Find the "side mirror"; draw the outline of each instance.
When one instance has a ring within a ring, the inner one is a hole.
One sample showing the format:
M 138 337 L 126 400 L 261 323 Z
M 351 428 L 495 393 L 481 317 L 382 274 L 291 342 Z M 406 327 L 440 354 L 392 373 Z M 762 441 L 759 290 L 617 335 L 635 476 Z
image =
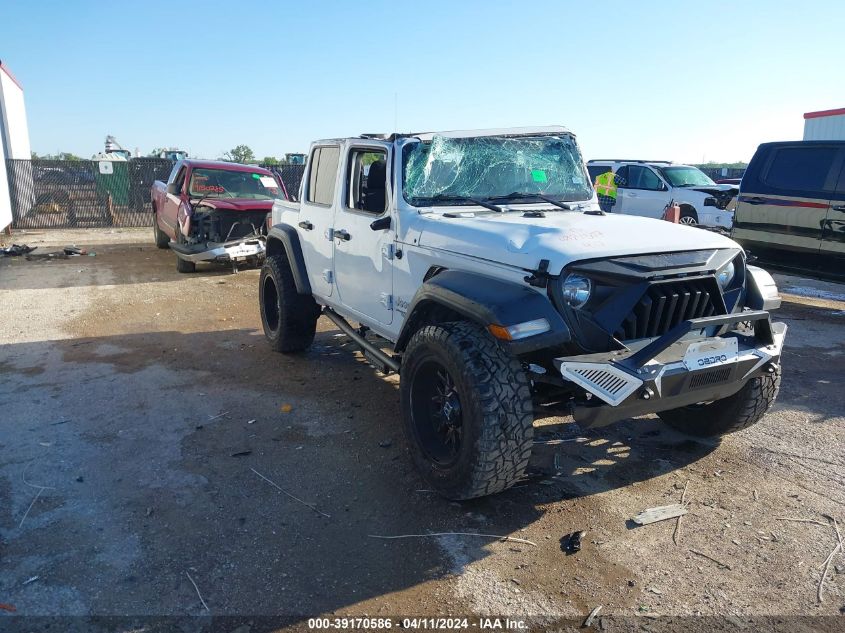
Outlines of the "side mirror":
M 176 183 L 169 183 L 166 189 L 168 194 L 174 195 L 178 195 L 177 196 L 181 193 L 179 185 Z
M 387 215 L 370 223 L 371 230 L 376 231 L 385 230 L 391 228 L 391 216 Z

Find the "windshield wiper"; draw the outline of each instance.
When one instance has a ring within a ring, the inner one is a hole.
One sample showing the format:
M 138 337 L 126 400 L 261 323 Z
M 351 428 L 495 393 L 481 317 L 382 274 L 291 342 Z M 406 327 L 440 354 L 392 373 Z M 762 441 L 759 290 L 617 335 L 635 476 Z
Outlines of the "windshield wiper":
M 503 196 L 496 196 L 489 198 L 493 200 L 513 200 L 517 199 L 536 200 L 541 200 L 553 205 L 564 210 L 573 210 L 573 208 L 569 205 L 544 195 L 535 193 L 529 193 L 513 192 Z
M 419 201 L 446 202 L 469 202 L 496 212 L 501 213 L 505 212 L 502 208 L 490 202 L 472 197 L 451 195 L 436 195 L 434 196 L 426 196 L 416 197 L 413 199 L 415 203 Z

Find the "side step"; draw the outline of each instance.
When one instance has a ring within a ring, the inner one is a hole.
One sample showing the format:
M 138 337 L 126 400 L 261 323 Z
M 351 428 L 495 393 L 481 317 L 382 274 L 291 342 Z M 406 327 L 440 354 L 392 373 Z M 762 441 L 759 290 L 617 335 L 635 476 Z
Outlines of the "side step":
M 387 374 L 392 371 L 398 373 L 400 369 L 400 363 L 394 358 L 386 354 L 380 349 L 358 333 L 344 318 L 331 309 L 326 307 L 321 313 L 335 323 L 361 350 L 366 359 L 377 368 L 381 372 Z

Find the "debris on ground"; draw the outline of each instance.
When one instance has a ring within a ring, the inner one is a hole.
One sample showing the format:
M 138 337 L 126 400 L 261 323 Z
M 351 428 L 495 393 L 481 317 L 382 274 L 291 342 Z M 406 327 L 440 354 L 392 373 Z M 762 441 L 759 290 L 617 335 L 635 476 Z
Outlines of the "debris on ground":
M 528 540 L 515 537 L 478 533 L 456 532 L 438 532 L 440 533 L 417 534 L 395 535 L 390 536 L 380 535 L 368 535 L 369 538 L 391 540 L 395 539 L 418 538 L 449 536 L 470 536 L 486 538 L 492 538 L 508 542 L 514 542 L 526 544 L 537 547 L 536 543 Z
M 32 583 L 36 581 L 41 577 L 37 575 L 32 577 L 31 577 L 22 583 L 24 586 Z
M 186 570 L 186 575 L 191 583 L 194 587 L 201 603 L 205 610 L 211 612 L 204 600 L 196 583 Z
M 239 457 L 251 455 L 252 451 L 247 449 L 247 450 L 238 451 L 230 454 L 233 457 Z
M 392 446 L 392 441 L 390 440 L 383 440 L 379 442 L 379 446 L 382 448 L 388 448 Z
M 701 557 L 705 558 L 728 570 L 732 570 L 731 566 L 703 552 L 693 549 L 688 550 L 694 554 Z
M 35 250 L 38 247 L 32 247 L 25 245 L 12 244 L 12 245 L 8 247 L 0 248 L 0 254 L 5 257 L 9 257 L 25 255 Z
M 282 488 L 276 483 L 253 468 L 249 469 L 262 479 L 290 498 L 307 507 L 316 513 L 330 519 L 331 516 L 317 509 L 315 505 L 302 500 Z
M 281 405 L 280 410 L 283 413 L 290 413 L 294 407 L 290 404 L 286 403 Z
M 673 542 L 676 546 L 678 544 L 678 540 L 680 533 L 681 517 L 684 515 L 679 515 L 677 518 L 675 527 L 673 533 Z M 681 500 L 681 505 L 686 506 L 686 495 L 689 482 L 688 480 L 684 485 Z
M 568 555 L 573 554 L 581 550 L 582 540 L 587 532 L 584 530 L 578 530 L 564 536 L 561 541 L 563 551 Z
M 595 619 L 601 610 L 603 605 L 599 605 L 592 610 L 584 621 L 582 626 L 585 628 L 592 626 Z
M 685 505 L 682 503 L 646 509 L 635 516 L 630 520 L 639 525 L 645 525 L 682 516 L 688 513 Z
M 10 612 L 16 612 L 17 610 L 15 606 L 10 604 L 0 603 L 0 609 Z

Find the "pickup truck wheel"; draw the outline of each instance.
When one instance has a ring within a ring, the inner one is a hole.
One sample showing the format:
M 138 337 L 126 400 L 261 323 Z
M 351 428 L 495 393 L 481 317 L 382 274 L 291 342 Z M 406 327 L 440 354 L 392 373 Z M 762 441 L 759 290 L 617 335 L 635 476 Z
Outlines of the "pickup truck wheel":
M 160 249 L 165 249 L 169 248 L 169 244 L 170 240 L 169 236 L 160 229 L 158 224 L 157 215 L 153 213 L 153 228 L 156 248 L 157 247 Z
M 413 335 L 403 355 L 400 386 L 404 425 L 413 461 L 428 484 L 448 498 L 462 500 L 504 491 L 519 480 L 528 464 L 533 442 L 533 408 L 528 378 L 517 360 L 505 352 L 490 335 L 475 325 L 460 321 L 423 327 Z
M 774 372 L 749 380 L 739 392 L 724 399 L 704 404 L 697 404 L 661 412 L 657 415 L 665 422 L 677 430 L 690 435 L 701 437 L 717 437 L 742 430 L 758 422 L 774 403 L 780 387 L 781 379 L 781 369 L 778 365 Z
M 695 226 L 699 224 L 698 219 L 697 212 L 692 207 L 686 206 L 681 206 L 681 213 L 679 219 L 679 223 L 690 226 Z
M 260 306 L 262 323 L 265 335 L 274 351 L 286 353 L 307 351 L 313 341 L 320 312 L 320 307 L 311 296 L 298 294 L 290 267 L 284 256 L 275 255 L 267 257 L 261 270 L 259 289 Z

